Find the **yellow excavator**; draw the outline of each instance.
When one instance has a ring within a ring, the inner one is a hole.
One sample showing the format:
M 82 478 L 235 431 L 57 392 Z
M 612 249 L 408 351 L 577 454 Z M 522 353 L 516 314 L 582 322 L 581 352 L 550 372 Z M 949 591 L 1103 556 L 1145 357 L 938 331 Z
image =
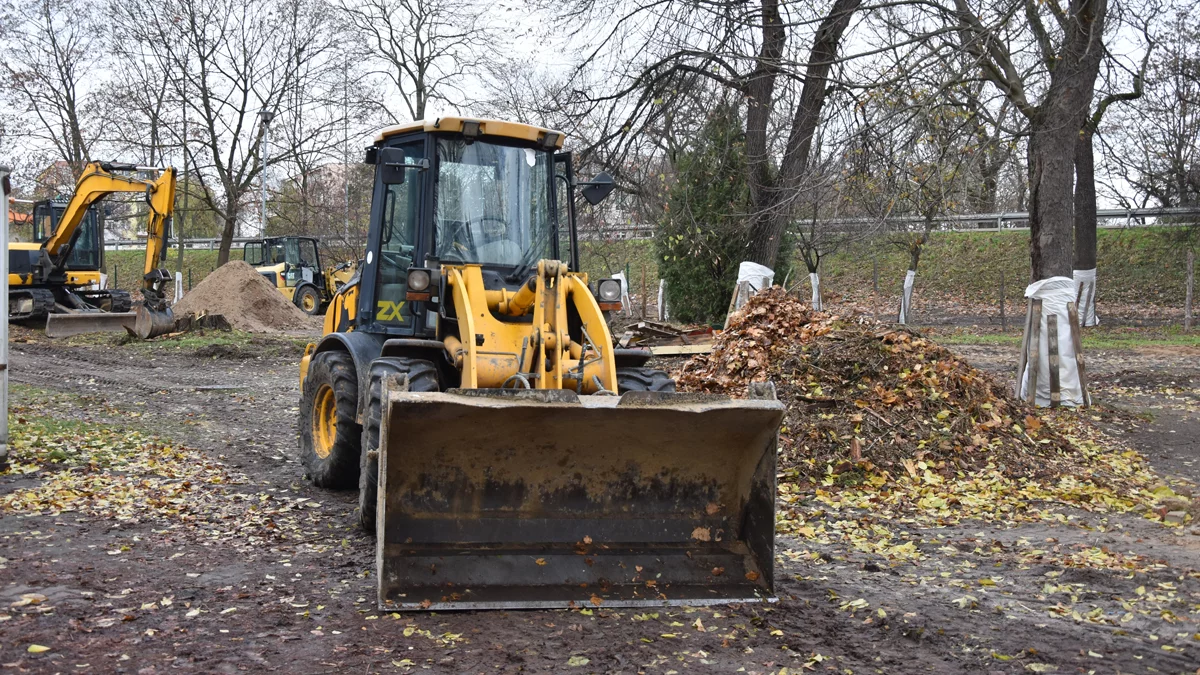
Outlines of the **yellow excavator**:
M 34 241 L 9 243 L 9 320 L 46 320 L 45 331 L 49 337 L 62 337 L 84 333 L 128 329 L 144 339 L 169 332 L 174 324 L 165 289 L 171 275 L 157 266 L 165 254 L 165 242 L 174 205 L 176 177 L 173 167 L 164 169 L 107 162 L 95 162 L 87 164 L 70 199 L 64 203 L 49 201 L 35 203 L 33 213 Z M 95 205 L 106 196 L 116 193 L 144 193 L 149 212 L 146 252 L 141 291 L 143 300 L 133 312 L 131 296 L 124 290 L 99 288 L 103 263 L 103 229 Z M 139 173 L 159 172 L 155 180 L 138 178 Z
M 523 124 L 483 119 L 445 118 L 385 128 L 365 154 L 376 170 L 367 247 L 358 275 L 338 291 L 326 313 L 323 338 L 307 347 L 301 361 L 300 450 L 310 481 L 323 488 L 358 489 L 360 522 L 376 536 L 378 604 L 388 610 L 641 606 L 766 601 L 773 597 L 774 516 L 777 432 L 784 412 L 770 385 L 755 386 L 745 399 L 677 392 L 667 373 L 647 367 L 644 353 L 616 349 L 602 313 L 620 308 L 621 286 L 615 278 L 592 281 L 580 271 L 574 195 L 596 205 L 614 188 L 610 176 L 577 183 L 561 132 Z
M 284 297 L 310 316 L 322 313 L 337 289 L 352 277 L 356 270 L 356 264 L 353 260 L 322 269 L 317 239 L 312 237 L 292 236 L 281 236 L 246 242 L 243 247 L 243 259 L 274 285 Z

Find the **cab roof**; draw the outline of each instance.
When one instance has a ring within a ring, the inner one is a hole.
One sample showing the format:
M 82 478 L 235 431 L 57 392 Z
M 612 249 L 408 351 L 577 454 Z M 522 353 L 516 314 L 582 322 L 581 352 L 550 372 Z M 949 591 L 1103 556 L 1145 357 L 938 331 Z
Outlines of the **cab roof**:
M 553 139 L 555 148 L 562 148 L 565 136 L 563 132 L 536 126 L 515 122 L 478 118 L 443 117 L 432 120 L 415 121 L 387 127 L 380 131 L 374 139 L 377 144 L 392 136 L 418 131 L 433 132 L 462 132 L 465 123 L 479 123 L 480 136 L 489 136 L 544 143 L 547 135 L 552 134 L 557 137 Z

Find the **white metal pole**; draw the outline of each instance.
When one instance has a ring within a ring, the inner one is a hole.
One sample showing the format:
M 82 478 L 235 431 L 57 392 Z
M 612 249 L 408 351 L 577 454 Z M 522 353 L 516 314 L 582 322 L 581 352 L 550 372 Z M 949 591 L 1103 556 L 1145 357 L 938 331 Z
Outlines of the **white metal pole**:
M 0 230 L 0 469 L 6 468 L 8 461 L 9 432 L 8 425 L 8 345 L 9 341 L 8 318 L 8 274 L 9 266 L 8 245 L 9 231 L 8 196 L 11 190 L 9 178 L 10 170 L 7 166 L 0 166 Z

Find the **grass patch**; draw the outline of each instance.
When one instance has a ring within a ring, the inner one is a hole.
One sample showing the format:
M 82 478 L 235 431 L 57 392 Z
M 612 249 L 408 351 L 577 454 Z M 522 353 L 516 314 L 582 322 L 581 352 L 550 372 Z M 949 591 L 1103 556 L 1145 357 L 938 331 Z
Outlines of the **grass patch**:
M 1001 272 L 1005 277 L 1005 296 L 1023 305 L 1023 292 L 1029 277 L 1029 235 L 1027 231 L 1005 232 L 949 232 L 933 234 L 923 253 L 917 279 L 918 293 L 935 293 L 947 298 L 978 304 L 998 302 Z M 1098 235 L 1099 303 L 1147 303 L 1165 306 L 1182 305 L 1186 280 L 1186 250 L 1169 240 L 1167 228 L 1139 228 L 1099 230 Z M 867 293 L 873 289 L 873 269 L 878 266 L 880 292 L 899 294 L 908 263 L 908 252 L 880 237 L 848 246 L 823 261 L 823 285 L 832 293 Z
M 223 356 L 232 356 L 238 358 L 250 358 L 256 356 L 300 356 L 309 342 L 308 338 L 280 335 L 265 335 L 236 330 L 229 331 L 202 329 L 145 341 L 133 338 L 126 334 L 94 333 L 69 337 L 62 341 L 69 345 L 78 346 L 127 348 L 145 354 L 169 354 L 211 356 L 215 358 Z
M 142 273 L 145 259 L 145 252 L 137 250 L 105 251 L 104 271 L 109 277 L 109 286 L 129 291 L 140 290 Z M 218 250 L 192 250 L 185 250 L 182 272 L 185 291 L 198 284 L 217 267 Z M 172 250 L 162 267 L 173 273 L 179 270 L 177 252 Z M 242 260 L 242 250 L 239 244 L 230 251 L 230 260 Z

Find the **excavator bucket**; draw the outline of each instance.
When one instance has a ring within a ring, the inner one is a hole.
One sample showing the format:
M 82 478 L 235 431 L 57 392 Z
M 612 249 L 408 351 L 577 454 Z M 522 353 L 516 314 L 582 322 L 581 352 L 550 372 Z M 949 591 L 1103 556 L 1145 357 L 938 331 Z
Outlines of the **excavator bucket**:
M 47 337 L 59 338 L 88 333 L 99 332 L 118 332 L 134 328 L 136 312 L 113 312 L 95 311 L 91 312 L 48 314 L 45 330 Z
M 145 340 L 172 332 L 175 325 L 173 313 L 171 309 L 158 310 L 152 309 L 143 304 L 138 307 L 134 324 L 134 331 L 138 338 Z
M 580 396 L 564 390 L 453 390 L 443 393 L 409 392 L 391 382 L 384 398 L 380 449 L 377 537 L 379 607 L 386 610 L 656 606 L 773 600 L 774 516 L 777 432 L 784 412 L 770 385 L 758 386 L 745 401 L 704 394 L 632 392 L 620 396 Z

